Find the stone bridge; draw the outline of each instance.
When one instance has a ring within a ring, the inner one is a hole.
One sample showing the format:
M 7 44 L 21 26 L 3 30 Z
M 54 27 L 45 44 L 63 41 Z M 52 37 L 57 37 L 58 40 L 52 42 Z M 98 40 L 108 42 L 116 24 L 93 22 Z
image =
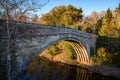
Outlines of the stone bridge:
M 95 48 L 96 35 L 85 33 L 78 30 L 71 29 L 69 28 L 61 27 L 53 26 L 55 27 L 45 25 L 41 25 L 25 23 L 20 23 L 12 22 L 8 23 L 9 26 L 6 25 L 7 23 L 3 21 L 1 22 L 0 23 L 0 77 L 8 77 L 8 79 L 11 78 L 12 80 L 17 76 L 24 70 L 27 68 L 27 67 L 40 53 L 51 45 L 52 45 L 62 40 L 69 41 L 75 50 L 75 51 L 77 55 L 77 60 L 79 63 L 83 63 L 88 64 L 91 51 L 90 53 L 90 48 Z M 5 76 L 2 76 L 3 75 Z

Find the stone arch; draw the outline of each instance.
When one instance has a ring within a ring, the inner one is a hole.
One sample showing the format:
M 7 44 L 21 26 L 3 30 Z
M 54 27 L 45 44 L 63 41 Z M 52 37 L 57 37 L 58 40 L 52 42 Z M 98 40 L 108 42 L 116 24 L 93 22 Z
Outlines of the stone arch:
M 29 42 L 29 43 L 23 46 L 21 47 L 23 47 L 21 51 L 23 51 L 22 56 L 21 54 L 19 57 L 20 58 L 16 58 L 16 59 L 18 65 L 17 66 L 18 70 L 25 70 L 28 66 L 38 55 L 39 54 L 51 45 L 52 45 L 60 41 L 64 40 L 70 42 L 71 45 L 74 49 L 77 54 L 77 62 L 84 64 L 89 64 L 89 53 L 90 55 L 89 51 L 90 53 L 89 49 L 90 51 L 89 46 L 91 45 L 87 44 L 87 39 L 83 40 L 85 38 L 79 37 L 75 36 L 77 35 L 72 35 L 66 34 L 68 35 L 55 35 L 44 37 L 43 36 L 43 40 L 39 43 L 39 40 L 40 42 L 41 38 L 34 38 L 34 40 L 30 41 Z M 28 44 L 31 44 L 33 42 L 34 44 L 34 42 L 38 44 L 40 46 L 37 46 L 37 45 L 32 48 L 32 50 L 28 50 L 26 47 L 27 45 L 30 46 L 32 46 Z M 24 41 L 22 41 L 22 44 L 27 43 Z M 27 53 L 23 52 L 25 51 L 27 51 Z M 17 60 L 17 59 L 19 59 L 21 60 Z M 19 66 L 20 65 L 21 65 L 21 67 Z M 19 44 L 21 44 L 20 42 Z
M 41 52 L 43 51 L 50 46 L 58 42 L 63 41 L 68 41 L 75 51 L 77 55 L 77 62 L 85 64 L 88 64 L 89 62 L 89 57 L 88 52 L 86 48 L 87 48 L 85 45 L 85 44 L 79 42 L 79 39 L 71 37 L 64 37 L 66 38 L 61 38 L 57 40 L 53 41 L 48 44 L 46 44 L 48 45 L 44 47 Z
M 10 30 L 14 34 L 13 36 L 15 40 L 11 41 L 12 40 L 7 41 L 6 39 L 8 38 L 6 33 L 5 30 L 7 29 L 3 28 L 2 27 L 0 31 L 2 31 L 1 36 L 2 43 L 5 43 L 4 47 L 2 44 L 0 45 L 3 46 L 1 49 L 3 53 L 5 52 L 7 54 L 4 54 L 2 56 L 4 60 L 3 59 L 3 63 L 7 58 L 9 54 L 8 55 L 6 52 L 7 50 L 10 54 L 10 61 L 8 61 L 10 67 L 11 68 L 7 69 L 12 71 L 8 71 L 4 70 L 7 72 L 11 75 L 13 76 L 17 76 L 17 74 L 20 75 L 18 74 L 27 68 L 27 67 L 35 58 L 41 52 L 49 46 L 61 40 L 65 40 L 69 41 L 77 53 L 78 57 L 77 59 L 82 63 L 87 63 L 89 62 L 90 52 L 90 47 L 94 47 L 95 50 L 95 43 L 97 36 L 95 35 L 82 32 L 81 31 L 68 28 L 62 27 L 54 27 L 46 25 L 40 25 L 25 23 L 20 23 L 12 22 L 8 23 L 12 26 L 15 26 L 15 29 L 10 27 L 9 31 Z M 13 45 L 11 49 L 10 47 L 10 50 L 6 48 L 6 46 L 10 46 L 11 48 L 11 44 Z M 6 63 L 5 63 L 5 64 L 9 65 Z M 6 67 L 6 66 L 7 65 L 3 66 Z M 5 26 L 4 24 L 3 27 Z

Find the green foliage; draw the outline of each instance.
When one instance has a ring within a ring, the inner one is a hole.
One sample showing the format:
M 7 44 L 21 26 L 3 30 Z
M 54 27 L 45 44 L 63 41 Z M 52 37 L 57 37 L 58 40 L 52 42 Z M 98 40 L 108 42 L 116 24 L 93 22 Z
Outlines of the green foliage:
M 43 23 L 44 24 L 52 25 L 63 26 L 69 27 L 77 29 L 80 29 L 81 26 L 80 26 L 82 19 L 82 8 L 77 9 L 77 8 L 71 5 L 67 6 L 59 6 L 52 9 L 49 13 L 42 15 L 41 20 Z
M 105 47 L 104 48 L 108 50 L 106 51 L 109 51 L 111 53 L 116 53 L 118 48 L 117 45 L 118 43 L 117 38 L 113 38 L 107 37 L 103 36 L 105 37 L 99 36 L 97 40 L 97 49 L 101 47 Z
M 111 55 L 107 52 L 105 48 L 101 47 L 102 48 L 98 48 L 97 53 L 97 55 L 94 55 L 92 58 L 94 62 L 101 63 L 111 63 L 112 61 L 112 57 L 111 59 L 112 55 Z
M 118 38 L 114 38 L 104 37 L 99 37 L 97 41 L 97 55 L 95 56 L 94 57 L 95 60 L 94 61 L 101 63 L 110 63 L 114 64 L 112 63 L 119 65 L 120 65 L 119 60 L 120 62 L 120 51 L 119 53 L 120 49 L 120 42 Z
M 95 63 L 102 64 L 102 62 L 101 58 L 96 55 L 92 56 L 91 58 Z
M 104 57 L 108 54 L 107 53 L 105 48 L 98 48 L 97 53 L 98 56 L 100 57 Z
M 116 8 L 114 13 L 115 13 L 114 19 L 116 24 L 116 26 L 119 30 L 120 28 L 120 2 L 117 8 Z
M 105 16 L 105 22 L 107 26 L 109 26 L 113 19 L 113 15 L 111 10 L 108 8 L 107 12 Z
M 106 63 L 115 64 L 113 65 L 117 66 L 115 65 L 120 66 L 120 61 L 119 63 L 120 59 L 120 39 L 119 38 L 115 38 L 105 37 L 106 36 L 103 37 L 99 36 L 97 40 L 97 44 L 96 42 L 97 46 L 97 51 L 96 56 L 95 54 L 92 58 L 95 62 L 100 63 Z
M 48 53 L 52 55 L 56 55 L 60 53 L 62 51 L 55 45 L 53 45 L 49 47 L 48 50 L 49 52 Z
M 55 56 L 59 54 L 63 54 L 63 53 L 68 55 L 65 56 L 72 60 L 76 59 L 77 57 L 76 53 L 73 48 L 70 44 L 69 42 L 65 41 L 61 41 L 49 47 L 46 51 L 47 54 L 52 54 L 50 55 Z
M 69 57 L 69 58 L 73 60 L 77 58 L 77 57 L 76 53 L 73 48 L 70 44 L 69 42 L 65 41 L 60 41 L 62 42 L 58 42 L 58 44 L 57 44 L 62 51 L 60 52 L 66 53 Z
M 115 38 L 119 36 L 117 27 L 116 27 L 115 23 L 112 13 L 113 12 L 109 9 L 108 9 L 106 14 L 102 21 L 102 25 L 98 33 L 99 33 L 100 36 L 103 36 Z
M 41 17 L 41 22 L 42 20 L 43 24 L 54 25 L 61 26 L 65 26 L 76 29 L 82 30 L 86 32 L 98 34 L 98 38 L 96 43 L 96 47 L 97 51 L 95 56 L 94 54 L 93 56 L 94 50 L 92 47 L 90 50 L 91 56 L 92 54 L 92 58 L 95 62 L 102 63 L 114 63 L 120 65 L 120 3 L 119 6 L 115 9 L 114 13 L 114 15 L 110 9 L 109 9 L 105 12 L 106 14 L 98 17 L 96 12 L 94 12 L 88 17 L 84 19 L 83 23 L 81 23 L 82 21 L 82 10 L 81 8 L 77 9 L 77 8 L 71 5 L 67 6 L 59 6 L 52 9 L 49 13 L 45 14 Z M 72 59 L 76 59 L 76 54 L 74 50 L 70 44 L 66 42 L 60 42 L 55 45 L 49 50 L 50 54 L 55 55 L 61 53 L 67 53 L 70 58 Z
M 116 52 L 112 58 L 112 59 L 114 63 L 113 64 L 119 67 L 120 67 L 120 37 L 117 38 L 117 43 L 116 44 L 117 48 Z
M 99 35 L 99 31 L 102 25 L 102 22 L 103 18 L 102 18 L 98 20 L 96 24 L 97 28 L 96 26 L 96 31 L 94 32 L 98 35 Z
M 69 43 L 69 47 L 68 48 L 70 49 L 68 49 L 70 52 L 71 53 L 70 58 L 74 60 L 75 59 L 77 59 L 77 55 L 75 51 L 71 45 Z
M 43 24 L 52 25 L 59 26 L 63 26 L 72 28 L 76 29 L 81 30 L 82 26 L 81 28 L 82 15 L 83 17 L 82 12 L 82 8 L 77 9 L 77 8 L 71 5 L 67 5 L 69 6 L 59 6 L 52 9 L 49 13 L 42 15 L 41 19 L 42 23 Z M 49 48 L 48 49 L 49 54 L 56 55 L 60 53 L 64 53 L 68 54 L 69 58 L 72 59 L 76 59 L 77 57 L 77 56 L 74 50 L 71 45 L 67 42 L 63 41 L 60 42 L 54 45 Z

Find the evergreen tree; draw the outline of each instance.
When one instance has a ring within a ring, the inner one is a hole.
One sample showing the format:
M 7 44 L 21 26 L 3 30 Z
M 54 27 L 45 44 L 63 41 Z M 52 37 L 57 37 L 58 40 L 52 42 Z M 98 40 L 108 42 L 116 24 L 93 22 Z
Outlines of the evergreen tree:
M 112 11 L 108 8 L 107 12 L 105 16 L 105 20 L 104 18 L 105 21 L 105 25 L 109 27 L 110 26 L 111 26 L 113 18 L 113 16 Z
M 102 21 L 102 25 L 98 33 L 99 33 L 100 36 L 113 37 L 111 38 L 115 37 L 118 37 L 118 33 L 117 29 L 115 25 L 115 23 L 112 12 L 110 9 L 108 9 Z
M 115 12 L 115 18 L 114 19 L 116 24 L 117 30 L 118 28 L 119 38 L 120 36 L 120 2 L 117 8 L 116 7 L 114 14 Z

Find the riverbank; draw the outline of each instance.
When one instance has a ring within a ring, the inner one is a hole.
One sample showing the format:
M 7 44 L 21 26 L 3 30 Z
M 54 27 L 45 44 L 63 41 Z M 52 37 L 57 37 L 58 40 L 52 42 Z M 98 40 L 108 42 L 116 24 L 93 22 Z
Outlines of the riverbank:
M 46 60 L 47 60 L 57 63 L 61 63 L 74 66 L 82 67 L 92 72 L 94 72 L 102 74 L 108 76 L 112 76 L 120 79 L 120 68 L 114 67 L 109 65 L 105 65 L 104 63 L 104 65 L 96 64 L 93 63 L 89 65 L 81 64 L 77 63 L 77 61 L 75 60 L 71 61 L 73 60 L 67 59 L 63 59 L 63 56 L 61 55 L 53 56 L 49 54 L 45 55 L 47 54 L 44 55 L 44 54 L 40 55 L 39 55 L 41 59 Z

